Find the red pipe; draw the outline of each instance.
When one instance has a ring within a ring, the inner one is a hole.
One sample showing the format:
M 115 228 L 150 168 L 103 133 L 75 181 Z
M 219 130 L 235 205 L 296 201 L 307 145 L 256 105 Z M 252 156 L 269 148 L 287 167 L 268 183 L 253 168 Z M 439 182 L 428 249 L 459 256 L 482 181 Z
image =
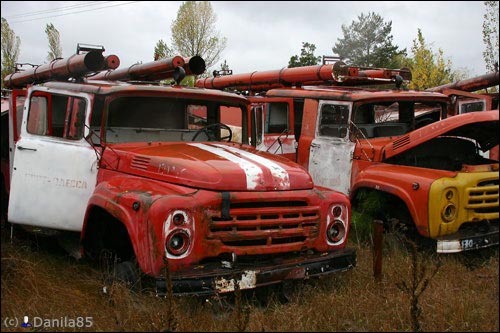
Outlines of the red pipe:
M 197 55 L 192 57 L 184 58 L 184 65 L 183 67 L 187 76 L 190 75 L 197 75 L 201 74 L 205 72 L 206 66 L 204 59 L 200 56 Z M 152 75 L 148 76 L 146 80 L 149 81 L 163 80 L 165 79 L 172 78 L 175 69 L 170 70 L 157 73 L 153 73 Z
M 201 79 L 196 82 L 195 86 L 204 88 L 215 89 L 220 89 L 231 88 L 245 90 L 251 90 L 258 86 L 284 86 L 296 84 L 301 82 L 314 81 L 318 81 L 333 80 L 332 71 L 333 65 L 329 64 L 328 65 L 310 66 L 291 68 L 284 68 L 280 70 L 276 70 L 237 74 Z
M 94 80 L 107 80 L 111 81 L 118 80 L 124 81 L 131 80 L 147 80 L 152 75 L 158 75 L 159 73 L 172 72 L 177 67 L 184 67 L 184 59 L 180 56 L 174 56 L 174 57 L 162 59 L 157 61 L 150 62 L 143 64 L 134 64 L 127 68 L 119 69 L 100 73 L 88 78 Z
M 426 91 L 433 92 L 442 92 L 446 89 L 462 90 L 463 91 L 471 92 L 486 88 L 495 86 L 499 84 L 499 72 L 495 72 L 487 74 L 468 79 L 462 80 L 447 84 L 426 89 Z
M 109 55 L 105 57 L 104 58 L 104 68 L 102 69 L 115 69 L 119 67 L 120 63 L 118 56 L 114 55 Z
M 20 88 L 24 87 L 28 84 L 40 83 L 50 80 L 64 80 L 73 77 L 80 77 L 90 72 L 94 72 L 102 69 L 104 64 L 104 58 L 101 51 L 91 51 L 84 54 L 76 54 L 66 59 L 56 59 L 48 64 L 35 67 L 35 68 L 7 75 L 4 79 L 4 86 L 7 88 Z
M 333 64 L 287 68 L 277 70 L 220 76 L 196 80 L 195 86 L 203 88 L 214 89 L 221 89 L 230 88 L 238 90 L 264 90 L 279 87 L 298 85 L 308 85 L 326 84 L 343 85 L 347 82 L 361 84 L 377 83 L 375 79 L 390 79 L 396 75 L 402 75 L 405 80 L 409 75 L 411 79 L 411 73 L 407 70 L 367 69 L 363 69 L 347 66 L 341 62 Z

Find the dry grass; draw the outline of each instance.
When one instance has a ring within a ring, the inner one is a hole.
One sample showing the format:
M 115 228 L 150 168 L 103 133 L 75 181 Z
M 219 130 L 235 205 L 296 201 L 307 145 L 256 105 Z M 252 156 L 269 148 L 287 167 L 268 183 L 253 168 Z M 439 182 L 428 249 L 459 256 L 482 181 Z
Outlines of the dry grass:
M 373 278 L 372 253 L 369 245 L 350 244 L 357 248 L 358 264 L 355 269 L 334 276 L 296 284 L 289 293 L 289 302 L 278 301 L 278 295 L 270 294 L 267 302 L 258 304 L 252 297 L 243 297 L 237 292 L 232 302 L 223 299 L 159 298 L 147 293 L 135 294 L 122 285 L 113 285 L 107 294 L 102 293 L 103 274 L 86 262 L 78 262 L 52 246 L 31 240 L 14 240 L 13 245 L 2 227 L 1 298 L 2 331 L 20 331 L 14 328 L 5 326 L 5 319 L 17 317 L 21 321 L 23 316 L 46 318 L 62 318 L 92 317 L 93 327 L 82 329 L 88 331 L 337 331 L 412 331 L 412 323 L 410 297 L 397 286 L 404 281 L 410 281 L 412 274 L 412 255 L 389 238 L 384 249 L 382 278 L 379 282 Z M 442 264 L 418 299 L 421 308 L 420 323 L 422 331 L 482 331 L 499 332 L 499 271 L 498 248 L 469 254 L 439 256 L 419 253 L 419 262 L 430 265 Z M 81 331 L 77 328 L 39 328 L 43 331 Z

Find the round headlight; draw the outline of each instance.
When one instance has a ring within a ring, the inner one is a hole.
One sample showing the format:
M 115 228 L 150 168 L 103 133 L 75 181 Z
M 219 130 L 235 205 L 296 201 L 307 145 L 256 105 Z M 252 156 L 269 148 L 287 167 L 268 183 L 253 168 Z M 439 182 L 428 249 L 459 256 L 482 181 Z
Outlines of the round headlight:
M 340 206 L 334 206 L 332 209 L 332 214 L 334 218 L 337 218 L 341 216 L 342 212 L 342 207 Z
M 444 221 L 449 222 L 453 221 L 456 217 L 457 211 L 456 206 L 452 203 L 448 203 L 450 204 L 445 205 L 443 209 L 441 214 Z
M 186 252 L 189 247 L 189 236 L 187 232 L 183 230 L 177 229 L 179 230 L 173 230 L 168 236 L 166 240 L 166 250 L 171 254 L 177 256 L 181 255 Z
M 176 225 L 178 226 L 182 224 L 186 221 L 185 216 L 184 214 L 180 213 L 175 213 L 172 218 L 172 222 Z
M 451 200 L 453 197 L 453 191 L 449 190 L 446 192 L 446 198 L 447 200 Z
M 332 224 L 330 224 L 328 228 L 326 233 L 327 235 L 327 239 L 332 243 L 336 243 L 340 242 L 344 238 L 346 230 L 343 222 L 339 220 L 334 220 Z

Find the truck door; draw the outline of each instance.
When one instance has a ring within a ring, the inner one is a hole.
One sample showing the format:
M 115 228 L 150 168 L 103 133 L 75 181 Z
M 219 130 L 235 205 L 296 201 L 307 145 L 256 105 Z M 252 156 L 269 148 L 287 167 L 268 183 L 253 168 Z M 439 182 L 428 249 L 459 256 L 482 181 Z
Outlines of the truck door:
M 315 184 L 334 189 L 348 195 L 349 194 L 351 178 L 352 160 L 355 144 L 349 140 L 349 118 L 352 107 L 350 102 L 328 101 L 319 101 L 316 119 L 310 121 L 316 121 L 316 126 L 312 126 L 315 130 L 310 133 L 314 136 L 309 146 L 309 151 L 308 170 L 312 177 Z M 307 126 L 306 120 L 303 120 L 302 134 L 307 131 Z M 306 119 L 307 114 L 307 100 L 304 112 L 304 119 Z M 299 146 L 304 143 L 300 140 Z
M 297 147 L 294 130 L 294 117 L 293 102 L 291 99 L 279 98 L 262 98 L 260 97 L 253 100 L 250 98 L 252 102 L 251 113 L 252 120 L 251 125 L 255 124 L 257 133 L 259 133 L 259 128 L 260 124 L 258 118 L 260 113 L 264 119 L 263 128 L 263 139 L 257 138 L 257 149 L 267 151 L 274 154 L 281 155 L 295 161 L 296 155 L 296 147 Z
M 50 93 L 42 89 L 31 93 L 27 102 L 21 126 L 19 138 L 15 144 L 15 151 L 12 173 L 8 214 L 8 220 L 13 223 L 80 232 L 88 200 L 95 187 L 97 175 L 97 154 L 85 139 L 85 124 L 89 124 L 90 99 L 85 95 L 69 95 Z

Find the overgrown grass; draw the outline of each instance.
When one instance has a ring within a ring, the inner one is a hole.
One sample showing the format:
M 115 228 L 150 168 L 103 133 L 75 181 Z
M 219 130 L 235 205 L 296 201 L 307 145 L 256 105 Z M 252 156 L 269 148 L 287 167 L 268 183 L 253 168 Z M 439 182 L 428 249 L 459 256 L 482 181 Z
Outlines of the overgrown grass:
M 20 328 L 6 327 L 5 318 L 17 318 L 21 323 L 23 316 L 46 318 L 62 318 L 92 317 L 92 328 L 35 328 L 41 331 L 245 331 L 413 331 L 410 295 L 400 288 L 403 282 L 409 285 L 413 275 L 414 258 L 395 236 L 385 235 L 382 278 L 378 281 L 373 278 L 373 259 L 371 246 L 365 242 L 349 244 L 357 249 L 358 263 L 355 269 L 329 277 L 297 283 L 288 293 L 289 301 L 284 303 L 277 295 L 269 294 L 267 302 L 258 303 L 251 297 L 242 297 L 238 290 L 229 301 L 224 298 L 199 299 L 195 298 L 159 298 L 147 293 L 134 294 L 121 284 L 112 285 L 107 294 L 102 293 L 103 273 L 84 262 L 79 262 L 43 241 L 14 239 L 11 245 L 6 229 L 2 229 L 1 302 L 2 331 L 19 331 Z M 468 254 L 438 255 L 427 252 L 418 253 L 418 262 L 431 266 L 441 263 L 435 275 L 430 277 L 426 289 L 419 297 L 419 323 L 421 331 L 480 331 L 499 332 L 499 270 L 498 247 Z

